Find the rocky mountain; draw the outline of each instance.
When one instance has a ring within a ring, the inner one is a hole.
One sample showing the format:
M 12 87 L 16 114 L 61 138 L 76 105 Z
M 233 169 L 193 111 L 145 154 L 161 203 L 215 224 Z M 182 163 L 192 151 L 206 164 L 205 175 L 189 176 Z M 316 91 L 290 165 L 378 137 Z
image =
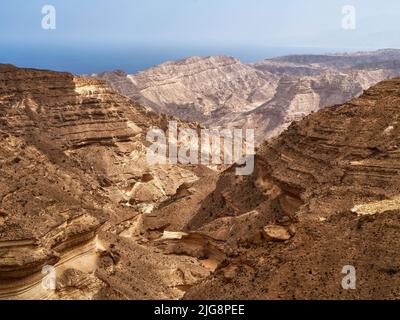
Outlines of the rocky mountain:
M 399 299 L 399 262 L 397 251 L 400 246 L 398 234 L 400 180 L 399 175 L 399 128 L 400 78 L 382 82 L 368 90 L 360 97 L 344 104 L 326 108 L 292 124 L 286 132 L 259 148 L 254 175 L 247 177 L 237 177 L 232 168 L 221 175 L 216 188 L 204 201 L 200 209 L 187 226 L 190 230 L 204 233 L 226 244 L 227 261 L 210 277 L 190 289 L 185 297 L 189 299 Z M 349 266 L 354 268 L 356 279 L 354 290 L 345 290 L 342 285 Z
M 255 170 L 251 176 L 237 176 L 235 165 L 220 173 L 203 166 L 161 165 L 151 166 L 146 160 L 146 133 L 152 127 L 166 128 L 169 117 L 148 110 L 114 91 L 102 80 L 49 71 L 17 68 L 9 65 L 0 65 L 0 242 L 0 299 L 332 299 L 399 299 L 398 225 L 400 204 L 399 155 L 400 112 L 400 78 L 384 81 L 365 91 L 361 96 L 343 104 L 325 108 L 294 122 L 281 135 L 262 144 L 257 152 Z M 355 268 L 357 282 L 355 291 L 342 288 L 345 267 Z M 197 124 L 181 121 L 182 127 L 198 129 Z
M 99 74 L 98 77 L 105 80 L 117 91 L 159 112 L 177 116 L 184 119 L 206 123 L 212 120 L 216 115 L 221 113 L 250 111 L 272 98 L 279 78 L 267 72 L 260 72 L 250 66 L 243 64 L 237 59 L 230 57 L 217 56 L 208 58 L 192 57 L 181 61 L 164 63 L 149 70 L 132 75 L 119 71 L 115 72 Z
M 150 69 L 130 75 L 120 71 L 103 73 L 96 76 L 107 81 L 115 90 L 156 111 L 176 116 L 182 119 L 198 122 L 207 127 L 225 128 L 242 127 L 255 129 L 257 142 L 261 143 L 285 130 L 290 123 L 326 106 L 344 103 L 350 99 L 359 96 L 362 92 L 378 82 L 400 75 L 400 50 L 381 50 L 373 52 L 367 52 L 324 55 L 304 55 L 281 57 L 252 64 L 245 64 L 234 58 L 221 56 L 204 58 L 194 57 L 175 62 L 168 62 Z
M 116 243 L 126 238 L 124 244 L 129 256 L 128 265 L 140 273 L 130 286 L 137 284 L 141 289 L 134 294 L 139 298 L 177 298 L 183 294 L 179 287 L 208 273 L 208 269 L 184 257 L 166 258 L 163 251 L 140 246 L 138 242 L 145 240 L 139 232 L 137 242 L 127 230 L 143 220 L 144 214 L 150 214 L 158 207 L 166 206 L 171 199 L 177 199 L 187 192 L 195 193 L 191 186 L 202 180 L 204 174 L 210 182 L 215 172 L 208 169 L 166 165 L 150 166 L 146 158 L 147 143 L 144 138 L 151 127 L 164 128 L 171 119 L 146 110 L 129 99 L 115 93 L 102 81 L 56 72 L 18 68 L 8 65 L 0 65 L 0 208 L 0 299 L 11 298 L 92 299 L 112 285 L 111 275 L 115 274 L 114 265 L 121 254 L 114 247 Z M 55 291 L 43 286 L 43 272 L 56 275 Z M 193 268 L 197 270 L 189 280 L 181 277 L 180 269 L 190 273 Z M 168 275 L 161 286 L 154 273 Z M 166 222 L 152 230 L 156 233 L 170 224 Z M 147 264 L 140 260 L 141 255 L 148 255 Z M 196 128 L 196 124 L 182 123 L 187 128 Z M 147 277 L 146 287 L 139 283 Z M 183 224 L 186 218 L 182 215 L 179 219 Z M 119 283 L 127 282 L 120 277 Z M 124 231 L 128 236 L 119 236 Z M 201 186 L 203 190 L 210 186 Z

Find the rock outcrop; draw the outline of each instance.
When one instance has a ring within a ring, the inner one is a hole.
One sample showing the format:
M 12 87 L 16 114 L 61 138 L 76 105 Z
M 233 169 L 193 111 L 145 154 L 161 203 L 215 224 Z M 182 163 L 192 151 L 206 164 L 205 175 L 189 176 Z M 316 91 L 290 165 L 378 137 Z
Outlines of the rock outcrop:
M 151 127 L 166 129 L 168 118 L 145 110 L 140 106 L 115 93 L 102 81 L 81 77 L 75 77 L 70 74 L 4 67 L 1 73 L 1 107 L 0 123 L 3 130 L 17 137 L 21 137 L 41 150 L 54 162 L 62 167 L 69 167 L 73 170 L 82 170 L 89 175 L 95 176 L 95 189 L 100 187 L 115 201 L 147 211 L 174 194 L 181 184 L 195 181 L 196 177 L 190 171 L 179 167 L 174 168 L 172 173 L 171 168 L 149 167 L 146 158 L 146 134 Z M 186 124 L 195 128 L 196 124 Z
M 258 151 L 256 169 L 253 175 L 248 177 L 236 177 L 231 169 L 222 174 L 215 191 L 206 198 L 197 214 L 188 225 L 188 230 L 212 230 L 216 235 L 224 229 L 224 219 L 240 219 L 252 211 L 257 211 L 259 215 L 252 215 L 252 228 L 264 231 L 269 241 L 245 245 L 227 240 L 233 254 L 227 263 L 201 284 L 190 289 L 185 297 L 189 299 L 398 299 L 398 251 L 400 244 L 398 239 L 399 199 L 400 186 L 399 171 L 399 128 L 400 78 L 382 82 L 368 90 L 360 97 L 342 105 L 326 108 L 292 124 L 281 136 L 263 145 Z M 355 290 L 347 290 L 341 286 L 346 266 L 355 266 L 357 282 Z M 236 275 L 227 277 L 234 269 Z M 244 224 L 242 233 L 249 229 Z
M 1 199 L 0 240 L 0 297 L 41 298 L 48 295 L 37 282 L 43 277 L 39 276 L 44 266 L 51 265 L 60 270 L 72 260 L 80 259 L 90 265 L 91 255 L 95 251 L 96 234 L 101 225 L 105 223 L 107 216 L 91 194 L 91 190 L 82 178 L 51 163 L 46 155 L 33 146 L 14 136 L 3 134 L 1 139 L 0 154 L 0 195 Z
M 182 188 L 196 183 L 206 171 L 209 176 L 216 175 L 210 169 L 166 165 L 151 166 L 146 159 L 146 134 L 151 127 L 166 129 L 169 118 L 144 109 L 127 98 L 116 93 L 102 81 L 68 74 L 41 70 L 23 69 L 8 65 L 0 65 L 0 189 L 0 298 L 15 298 L 90 299 L 109 287 L 112 281 L 105 276 L 100 262 L 108 258 L 103 254 L 121 238 L 120 234 L 132 227 L 138 219 L 167 204 Z M 150 280 L 154 275 L 153 267 L 167 273 L 170 268 L 162 250 L 157 250 L 149 268 L 144 270 Z M 114 250 L 121 251 L 122 258 L 112 263 L 130 264 L 129 258 L 136 260 L 138 256 L 123 255 L 124 249 L 129 252 L 138 246 L 137 241 L 150 241 L 142 236 L 144 228 L 135 240 L 126 240 L 129 244 Z M 174 288 L 168 296 L 162 295 L 163 288 L 154 283 L 155 289 L 146 297 L 180 297 L 184 292 Z M 47 273 L 55 273 L 58 277 L 53 289 L 49 291 L 43 285 Z M 191 270 L 179 266 L 189 260 L 183 258 L 176 261 L 176 268 Z M 197 124 L 179 123 L 187 128 L 197 129 Z M 201 277 L 209 272 L 204 266 L 197 274 Z M 183 280 L 177 275 L 174 281 L 178 287 Z M 152 250 L 145 247 L 142 252 L 150 254 Z M 154 228 L 156 234 L 160 228 Z

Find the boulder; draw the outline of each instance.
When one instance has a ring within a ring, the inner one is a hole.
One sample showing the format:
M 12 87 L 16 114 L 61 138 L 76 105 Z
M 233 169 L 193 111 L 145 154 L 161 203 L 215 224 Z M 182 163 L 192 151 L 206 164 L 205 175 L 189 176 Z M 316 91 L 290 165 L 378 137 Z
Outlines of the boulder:
M 268 225 L 263 228 L 263 234 L 266 240 L 271 241 L 285 241 L 290 240 L 292 236 L 290 232 L 284 227 L 275 225 Z

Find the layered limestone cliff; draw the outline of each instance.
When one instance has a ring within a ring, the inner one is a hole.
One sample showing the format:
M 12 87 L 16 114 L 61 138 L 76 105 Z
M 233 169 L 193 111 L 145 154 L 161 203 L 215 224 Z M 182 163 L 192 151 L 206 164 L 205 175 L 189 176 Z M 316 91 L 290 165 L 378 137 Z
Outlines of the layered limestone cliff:
M 0 122 L 2 130 L 23 138 L 40 149 L 53 161 L 61 166 L 67 166 L 75 170 L 79 169 L 90 175 L 94 175 L 96 180 L 94 188 L 101 187 L 116 203 L 120 202 L 147 211 L 174 194 L 182 183 L 195 181 L 196 177 L 190 171 L 179 167 L 173 168 L 173 172 L 167 167 L 149 167 L 146 158 L 146 134 L 152 127 L 166 129 L 168 122 L 167 117 L 147 111 L 140 106 L 117 94 L 101 81 L 80 77 L 75 77 L 70 74 L 23 69 L 5 66 L 0 75 L 1 95 L 0 99 L 1 107 Z M 195 128 L 195 125 L 187 124 Z
M 263 145 L 258 151 L 256 169 L 253 175 L 248 177 L 236 177 L 232 169 L 222 174 L 215 191 L 206 198 L 197 214 L 188 225 L 188 229 L 206 233 L 225 241 L 231 258 L 210 277 L 189 291 L 185 298 L 237 299 L 399 299 L 398 262 L 397 252 L 399 248 L 398 231 L 400 182 L 399 175 L 399 125 L 400 79 L 382 82 L 368 90 L 360 97 L 342 105 L 326 108 L 293 124 L 279 137 Z M 357 282 L 355 290 L 346 290 L 342 287 L 343 271 L 346 266 L 352 266 L 356 269 Z M 229 233 L 231 226 L 235 226 L 236 231 Z
M 103 81 L 56 72 L 18 68 L 8 65 L 0 65 L 0 184 L 0 298 L 59 299 L 91 299 L 110 286 L 109 273 L 99 271 L 110 256 L 115 257 L 115 242 L 119 242 L 120 234 L 142 217 L 172 199 L 200 178 L 193 168 L 167 165 L 151 166 L 146 159 L 147 144 L 145 135 L 153 127 L 165 129 L 171 119 L 145 109 L 111 90 Z M 155 270 L 168 273 L 172 266 L 165 262 L 164 251 L 158 250 L 146 271 L 149 279 L 154 278 Z M 165 296 L 166 288 L 161 286 L 148 293 L 148 297 L 180 297 L 184 292 L 171 286 L 171 292 Z M 171 280 L 178 286 L 184 281 L 178 272 Z M 131 252 L 139 240 L 129 241 L 125 250 Z M 52 272 L 56 275 L 55 285 L 46 285 L 47 281 L 51 281 Z M 207 274 L 203 267 L 192 280 Z M 185 263 L 188 259 L 183 258 L 176 261 L 176 268 Z M 181 123 L 184 127 L 196 129 L 197 124 Z M 147 247 L 143 249 L 146 254 L 151 252 Z M 119 260 L 113 259 L 112 263 L 118 265 Z M 108 242 L 113 235 L 118 238 Z
M 382 50 L 374 52 L 324 55 L 306 55 L 282 57 L 251 64 L 245 64 L 231 57 L 194 57 L 175 62 L 168 62 L 159 66 L 131 75 L 121 72 L 107 72 L 96 76 L 105 79 L 112 87 L 122 94 L 154 110 L 176 116 L 183 119 L 197 121 L 207 127 L 228 128 L 234 127 L 255 129 L 257 142 L 261 143 L 270 138 L 276 136 L 289 126 L 292 121 L 297 120 L 323 107 L 343 103 L 352 98 L 359 96 L 362 92 L 380 81 L 400 75 L 399 50 Z
M 47 295 L 37 283 L 37 276 L 45 265 L 63 266 L 67 260 L 77 259 L 80 255 L 90 254 L 93 248 L 88 245 L 96 239 L 96 232 L 107 219 L 106 215 L 90 194 L 90 189 L 80 177 L 51 163 L 46 156 L 35 147 L 12 135 L 2 134 L 0 150 L 0 170 L 1 174 L 0 183 L 1 200 L 0 239 L 0 298 L 9 297 L 42 297 Z M 88 248 L 85 250 L 73 250 L 77 248 Z
M 187 120 L 196 121 L 206 124 L 212 124 L 217 118 L 232 113 L 239 113 L 252 110 L 269 100 L 274 96 L 279 78 L 267 72 L 260 72 L 232 57 L 216 56 L 207 58 L 193 57 L 177 62 L 168 62 L 145 71 L 130 75 L 119 72 L 98 74 L 100 78 L 108 81 L 112 87 L 121 93 L 159 112 L 177 116 Z

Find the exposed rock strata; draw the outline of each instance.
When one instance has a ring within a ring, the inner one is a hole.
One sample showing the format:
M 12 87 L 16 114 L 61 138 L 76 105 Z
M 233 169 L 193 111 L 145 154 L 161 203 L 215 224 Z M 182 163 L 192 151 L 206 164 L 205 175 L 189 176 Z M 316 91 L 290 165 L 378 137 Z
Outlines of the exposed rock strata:
M 123 72 L 107 72 L 96 76 L 105 80 L 117 91 L 154 110 L 176 116 L 186 120 L 197 121 L 207 127 L 228 128 L 234 127 L 255 129 L 257 142 L 261 143 L 270 138 L 276 136 L 288 127 L 290 123 L 324 107 L 343 103 L 357 96 L 376 83 L 400 75 L 399 50 L 381 50 L 374 52 L 326 55 L 305 55 L 282 57 L 263 61 L 252 64 L 245 64 L 234 58 L 221 56 L 204 58 L 194 57 L 175 62 L 168 62 L 136 74 L 129 75 Z
M 249 246 L 231 242 L 232 250 L 236 252 L 224 266 L 201 284 L 189 290 L 185 298 L 225 299 L 398 299 L 398 252 L 400 244 L 398 240 L 398 222 L 399 215 L 398 196 L 400 191 L 398 145 L 399 128 L 400 79 L 383 82 L 366 91 L 361 97 L 344 104 L 324 109 L 294 124 L 278 138 L 262 146 L 258 153 L 255 175 L 245 178 L 236 177 L 233 170 L 226 171 L 221 177 L 216 189 L 203 203 L 197 215 L 189 224 L 189 229 L 221 232 L 225 225 L 216 223 L 225 219 L 240 219 L 251 211 L 258 211 L 259 215 L 252 215 L 252 229 L 260 230 L 272 224 L 286 242 L 269 242 L 253 243 Z M 343 266 L 353 265 L 357 271 L 357 290 L 346 290 L 342 288 Z
M 290 126 L 281 136 L 262 145 L 257 152 L 255 172 L 250 176 L 235 176 L 235 165 L 219 175 L 205 166 L 148 167 L 144 159 L 144 133 L 152 126 L 166 127 L 169 118 L 148 111 L 114 92 L 101 81 L 68 74 L 0 66 L 0 274 L 0 299 L 317 299 L 398 299 L 398 230 L 400 185 L 398 159 L 400 79 L 385 81 L 366 91 L 362 96 L 347 103 L 323 109 Z M 357 291 L 342 290 L 342 267 L 353 264 L 357 271 Z M 56 277 L 55 290 L 44 290 L 42 269 L 46 265 L 55 267 Z M 286 93 L 292 92 L 289 78 Z
M 150 166 L 146 159 L 146 132 L 153 127 L 166 129 L 170 119 L 145 109 L 111 90 L 103 81 L 56 72 L 17 68 L 9 65 L 0 65 L 0 172 L 0 298 L 14 298 L 91 299 L 109 283 L 97 274 L 102 254 L 113 244 L 106 240 L 119 229 L 123 229 L 144 213 L 148 214 L 175 196 L 182 185 L 194 184 L 200 178 L 192 167 L 170 166 Z M 45 266 L 54 266 L 58 281 L 55 291 L 43 290 L 42 283 L 44 276 L 41 272 Z M 161 262 L 163 255 L 160 251 L 152 263 L 162 269 L 168 265 Z M 197 129 L 197 124 L 181 123 L 185 127 Z M 136 238 L 126 250 L 135 250 Z M 173 298 L 183 294 L 177 288 Z M 160 297 L 157 290 L 148 297 Z M 153 272 L 150 267 L 147 271 L 150 280 Z

